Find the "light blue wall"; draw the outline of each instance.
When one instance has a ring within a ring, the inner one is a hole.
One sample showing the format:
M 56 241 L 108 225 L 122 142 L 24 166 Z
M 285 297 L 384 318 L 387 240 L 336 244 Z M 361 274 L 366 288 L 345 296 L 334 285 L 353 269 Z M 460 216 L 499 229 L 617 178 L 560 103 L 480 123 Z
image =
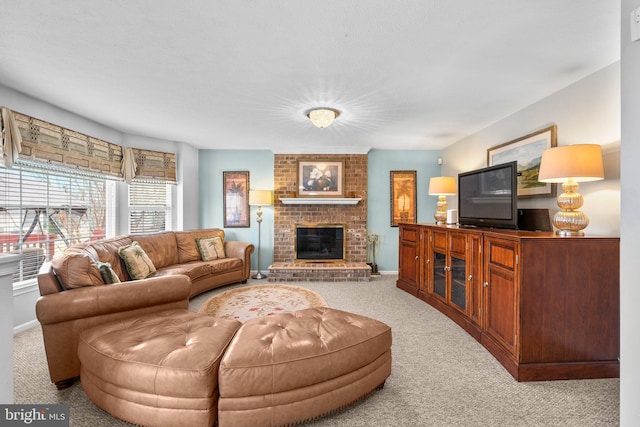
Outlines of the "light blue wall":
M 199 150 L 199 215 L 201 228 L 223 228 L 223 171 L 250 171 L 249 178 L 250 189 L 265 190 L 273 190 L 274 180 L 274 154 L 268 150 Z M 264 273 L 273 260 L 273 206 L 262 207 L 263 213 L 263 220 L 261 228 L 261 237 L 260 268 Z M 256 207 L 251 206 L 250 228 L 225 228 L 225 234 L 229 240 L 252 242 L 256 247 L 256 251 L 252 257 L 252 270 L 257 270 L 258 226 L 256 219 Z
M 441 151 L 433 150 L 371 150 L 368 155 L 368 234 L 378 234 L 380 238 L 380 244 L 376 251 L 376 262 L 380 271 L 398 271 L 398 227 L 390 227 L 390 170 L 417 170 L 417 212 L 418 222 L 425 223 L 434 223 L 433 214 L 436 208 L 437 197 L 427 195 L 430 176 L 440 176 L 441 167 L 436 163 Z
M 376 260 L 380 271 L 398 271 L 398 227 L 390 227 L 390 170 L 417 170 L 418 222 L 432 222 L 437 200 L 436 196 L 427 196 L 429 177 L 439 176 L 441 167 L 436 163 L 441 151 L 425 150 L 371 150 L 368 155 L 368 234 L 379 234 L 380 244 L 377 249 Z M 199 150 L 199 198 L 200 202 L 199 215 L 201 228 L 216 227 L 223 228 L 222 181 L 223 171 L 250 171 L 250 189 L 273 189 L 274 175 L 274 154 L 267 150 L 254 151 L 242 150 Z M 261 241 L 261 270 L 265 271 L 273 261 L 273 207 L 264 207 Z M 258 227 L 256 221 L 255 208 L 251 207 L 251 228 L 226 228 L 225 232 L 229 239 L 253 242 L 257 247 L 258 241 Z M 257 270 L 257 253 L 252 258 L 252 269 Z

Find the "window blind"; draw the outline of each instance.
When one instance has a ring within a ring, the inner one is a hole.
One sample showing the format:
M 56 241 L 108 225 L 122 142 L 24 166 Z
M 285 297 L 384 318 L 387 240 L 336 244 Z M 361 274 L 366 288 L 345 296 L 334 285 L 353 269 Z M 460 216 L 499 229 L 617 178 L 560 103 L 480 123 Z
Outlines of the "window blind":
M 18 253 L 23 255 L 19 270 L 13 277 L 14 284 L 35 278 L 40 267 L 45 260 L 50 260 L 72 244 L 105 236 L 105 230 L 113 223 L 115 216 L 113 203 L 106 197 L 113 192 L 108 189 L 114 183 L 99 176 L 83 175 L 66 171 L 39 168 L 17 163 L 11 170 L 0 165 L 0 253 Z
M 132 234 L 139 234 L 163 231 L 167 230 L 171 228 L 171 187 L 167 184 L 159 182 L 143 182 L 134 180 L 129 186 L 129 232 Z

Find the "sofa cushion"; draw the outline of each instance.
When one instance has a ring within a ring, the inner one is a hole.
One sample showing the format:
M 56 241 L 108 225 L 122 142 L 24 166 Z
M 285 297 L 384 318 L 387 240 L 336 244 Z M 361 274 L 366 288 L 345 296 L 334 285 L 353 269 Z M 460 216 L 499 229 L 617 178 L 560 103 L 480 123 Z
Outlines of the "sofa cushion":
M 208 262 L 209 267 L 212 274 L 221 273 L 243 268 L 243 263 L 241 259 L 237 258 L 222 258 L 224 259 L 213 260 Z
M 196 281 L 201 278 L 221 273 L 226 273 L 238 270 L 243 268 L 243 261 L 237 258 L 226 258 L 210 261 L 195 261 L 183 264 L 178 264 L 157 269 L 156 276 L 166 276 L 180 274 L 188 276 L 192 282 Z
M 97 262 L 96 265 L 101 274 L 101 276 L 105 284 L 116 284 L 121 282 L 118 276 L 112 268 L 110 263 L 106 262 Z
M 133 235 L 129 236 L 133 242 L 133 240 L 137 241 L 144 249 L 146 253 L 157 269 L 158 268 L 173 265 L 178 263 L 178 258 L 176 240 L 174 232 L 162 232 L 143 235 Z
M 210 266 L 207 262 L 199 261 L 194 261 L 194 262 L 183 264 L 178 264 L 158 269 L 156 274 L 159 276 L 164 276 L 180 274 L 188 276 L 192 282 L 200 278 L 211 275 L 211 270 Z
M 219 236 L 224 242 L 225 235 L 223 230 L 215 228 L 213 229 L 208 229 L 187 231 L 175 232 L 175 236 L 177 245 L 178 259 L 178 263 L 185 263 L 195 261 L 201 261 L 201 257 L 197 245 L 196 241 L 198 238 L 202 238 Z
M 104 285 L 101 275 L 92 258 L 85 254 L 72 252 L 59 257 L 53 258 L 51 263 L 54 271 L 64 289 L 71 289 L 87 286 Z
M 128 273 L 133 280 L 145 279 L 157 271 L 153 263 L 138 242 L 134 241 L 130 245 L 124 246 L 118 249 L 118 255 L 124 260 Z
M 200 238 L 196 239 L 197 246 L 200 254 L 203 261 L 208 261 L 218 259 L 222 259 L 226 257 L 224 249 L 224 244 L 222 240 L 218 235 L 214 237 Z

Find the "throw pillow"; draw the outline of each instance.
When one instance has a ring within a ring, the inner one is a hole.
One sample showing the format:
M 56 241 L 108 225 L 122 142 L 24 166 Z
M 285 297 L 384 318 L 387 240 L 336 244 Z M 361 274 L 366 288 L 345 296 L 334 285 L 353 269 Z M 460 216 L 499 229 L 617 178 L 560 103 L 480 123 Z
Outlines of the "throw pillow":
M 96 266 L 100 272 L 103 280 L 107 284 L 116 284 L 121 282 L 118 276 L 111 266 L 110 262 L 96 262 Z
M 218 259 L 227 258 L 224 249 L 224 241 L 218 236 L 214 237 L 202 238 L 196 239 L 197 244 L 201 257 L 202 261 L 208 261 Z
M 146 278 L 156 272 L 156 269 L 153 263 L 137 241 L 134 241 L 129 245 L 118 248 L 118 253 L 125 263 L 128 272 L 132 280 L 137 280 Z

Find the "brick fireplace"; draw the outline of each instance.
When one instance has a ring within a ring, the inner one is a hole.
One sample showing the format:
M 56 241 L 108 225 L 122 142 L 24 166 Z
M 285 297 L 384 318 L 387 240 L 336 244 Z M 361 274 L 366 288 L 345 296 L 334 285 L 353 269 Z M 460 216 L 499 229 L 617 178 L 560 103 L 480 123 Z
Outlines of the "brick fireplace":
M 324 155 L 310 155 L 276 154 L 274 160 L 274 263 L 269 269 L 269 281 L 325 280 L 323 281 L 369 280 L 370 270 L 366 264 L 367 202 L 367 156 L 358 154 Z M 324 160 L 331 161 L 344 160 L 344 189 L 345 197 L 362 198 L 356 205 L 330 204 L 285 204 L 279 199 L 295 197 L 297 182 L 297 160 Z M 295 248 L 295 227 L 299 224 L 345 224 L 344 262 L 327 262 L 323 263 L 295 262 L 294 258 Z

